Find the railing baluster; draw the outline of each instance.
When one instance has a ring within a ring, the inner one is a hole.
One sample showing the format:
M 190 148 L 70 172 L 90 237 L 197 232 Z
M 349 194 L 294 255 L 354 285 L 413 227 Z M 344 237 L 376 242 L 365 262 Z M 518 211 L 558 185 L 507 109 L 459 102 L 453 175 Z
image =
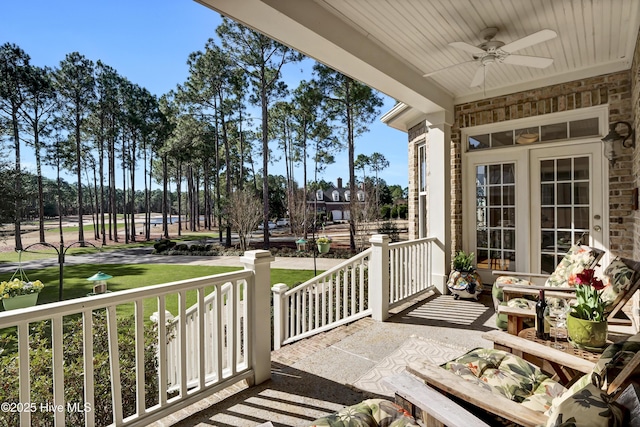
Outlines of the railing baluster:
M 179 351 L 179 366 L 178 364 L 180 383 L 180 397 L 186 397 L 188 388 L 187 359 L 187 350 L 186 309 L 186 292 L 181 290 L 178 294 L 178 315 L 180 319 L 184 319 L 186 320 L 178 323 L 179 337 L 178 343 Z
M 205 386 L 206 371 L 205 340 L 205 291 L 204 287 L 197 288 L 197 301 L 198 323 L 197 331 L 198 331 L 197 349 L 198 353 L 197 361 L 198 373 L 198 385 L 200 390 L 203 390 Z M 192 343 L 192 349 L 194 344 L 196 343 Z
M 300 317 L 301 323 L 301 330 L 303 333 L 307 331 L 308 321 L 307 314 L 307 310 L 308 290 L 306 289 L 300 291 L 300 293 L 302 304 Z
M 84 394 L 85 404 L 88 405 L 88 410 L 84 412 L 85 422 L 85 427 L 95 427 L 95 396 L 94 392 L 93 345 L 93 312 L 90 310 L 85 310 L 82 312 L 83 336 L 83 356 L 84 378 Z
M 145 407 L 145 352 L 144 321 L 143 311 L 144 307 L 143 300 L 137 298 L 134 302 L 135 341 L 135 347 L 136 385 L 136 402 L 137 414 L 141 415 L 146 412 Z
M 120 377 L 120 365 L 119 360 L 118 337 L 116 308 L 113 304 L 107 307 L 107 326 L 109 353 L 112 399 L 114 424 L 117 425 L 121 424 L 123 419 L 122 400 L 122 391 Z
M 63 337 L 63 327 L 62 316 L 56 316 L 51 319 L 52 335 L 52 353 L 53 375 L 53 403 L 55 407 L 64 406 L 64 368 L 63 348 L 65 344 Z M 65 411 L 55 411 L 54 418 L 55 427 L 64 427 L 65 423 Z
M 23 322 L 18 325 L 18 337 L 19 367 L 20 367 L 19 374 L 19 394 L 20 402 L 25 403 L 30 402 L 30 379 L 29 356 L 29 322 Z M 31 427 L 30 412 L 26 411 L 20 412 L 20 427 Z
M 215 349 L 216 357 L 216 377 L 218 381 L 222 381 L 223 377 L 224 364 L 223 355 L 223 349 L 225 340 L 224 327 L 222 313 L 224 301 L 224 298 L 222 294 L 222 284 L 217 283 L 215 287 L 215 291 L 217 295 L 215 312 L 216 318 L 216 339 L 215 343 L 216 347 Z
M 238 331 L 234 320 L 237 315 L 237 303 L 236 294 L 237 288 L 233 285 L 229 287 L 227 302 L 227 313 L 228 355 L 230 373 L 233 377 L 237 371 L 237 355 L 236 351 L 238 335 Z
M 167 386 L 170 381 L 168 373 L 167 354 L 167 328 L 165 298 L 163 295 L 157 297 L 158 315 L 158 356 L 159 388 L 159 402 L 160 406 L 165 406 L 167 402 Z

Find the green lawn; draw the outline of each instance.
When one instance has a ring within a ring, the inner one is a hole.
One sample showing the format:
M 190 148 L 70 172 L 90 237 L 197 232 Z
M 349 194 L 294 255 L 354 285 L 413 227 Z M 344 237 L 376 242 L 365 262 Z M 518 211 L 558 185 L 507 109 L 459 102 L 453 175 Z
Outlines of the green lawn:
M 242 268 L 237 267 L 149 264 L 90 264 L 74 265 L 66 264 L 64 268 L 64 281 L 63 298 L 66 300 L 85 296 L 92 291 L 93 283 L 85 279 L 100 271 L 113 276 L 108 282 L 109 290 L 116 291 L 160 284 L 181 280 L 240 270 Z M 46 285 L 38 299 L 38 305 L 58 301 L 58 286 L 59 268 L 55 267 L 38 270 L 27 270 L 26 272 L 30 280 L 40 280 Z M 313 270 L 297 270 L 271 269 L 271 285 L 278 283 L 285 283 L 291 287 L 315 276 Z M 167 296 L 166 303 L 167 308 L 172 314 L 177 314 L 178 301 L 177 294 Z M 157 308 L 157 302 L 155 298 L 145 299 L 145 321 Z M 123 304 L 118 307 L 118 315 L 133 315 L 133 304 Z M 187 307 L 196 302 L 196 292 L 187 292 Z M 0 274 L 0 280 L 8 280 L 12 274 Z

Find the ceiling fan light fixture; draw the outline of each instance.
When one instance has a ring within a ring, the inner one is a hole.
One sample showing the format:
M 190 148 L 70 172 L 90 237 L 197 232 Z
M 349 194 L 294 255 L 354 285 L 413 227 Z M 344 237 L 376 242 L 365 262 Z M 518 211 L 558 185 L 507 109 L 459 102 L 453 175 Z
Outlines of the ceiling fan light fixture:
M 439 72 L 450 69 L 469 62 L 477 62 L 481 65 L 476 72 L 469 87 L 476 87 L 482 85 L 484 82 L 486 67 L 496 62 L 541 69 L 549 66 L 553 63 L 553 59 L 544 57 L 521 55 L 513 55 L 512 53 L 516 51 L 552 39 L 558 35 L 555 31 L 548 29 L 544 29 L 519 39 L 510 42 L 506 44 L 499 40 L 493 40 L 499 30 L 494 27 L 489 27 L 481 31 L 480 36 L 484 40 L 480 45 L 476 46 L 466 42 L 450 42 L 449 46 L 471 54 L 472 60 L 448 66 L 425 74 L 424 77 L 429 77 Z
M 520 145 L 533 143 L 538 141 L 538 134 L 536 133 L 524 133 L 526 134 L 521 134 L 517 137 L 516 142 L 518 144 L 522 144 Z

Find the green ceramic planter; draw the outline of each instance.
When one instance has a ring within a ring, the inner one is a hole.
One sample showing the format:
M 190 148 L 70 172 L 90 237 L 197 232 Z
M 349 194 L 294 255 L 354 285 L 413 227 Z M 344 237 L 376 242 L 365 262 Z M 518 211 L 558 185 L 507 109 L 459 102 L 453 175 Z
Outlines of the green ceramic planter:
M 39 293 L 30 293 L 32 294 L 20 295 L 9 298 L 3 299 L 2 302 L 5 310 L 10 310 L 24 308 L 34 306 L 36 305 Z
M 330 243 L 317 243 L 319 253 L 324 254 L 324 253 L 328 253 L 330 249 Z
M 570 341 L 578 348 L 601 348 L 605 346 L 608 332 L 608 325 L 606 321 L 597 322 L 581 319 L 573 316 L 573 313 L 570 313 L 567 318 L 567 330 Z

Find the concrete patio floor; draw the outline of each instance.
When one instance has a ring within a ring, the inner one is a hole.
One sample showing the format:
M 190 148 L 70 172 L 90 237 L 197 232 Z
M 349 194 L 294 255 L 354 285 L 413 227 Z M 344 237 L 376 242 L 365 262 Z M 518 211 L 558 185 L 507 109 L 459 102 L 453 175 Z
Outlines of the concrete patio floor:
M 239 384 L 189 407 L 153 424 L 154 427 L 203 427 L 207 426 L 236 427 L 252 427 L 270 420 L 276 427 L 309 425 L 313 420 L 365 399 L 373 397 L 389 397 L 358 389 L 354 383 L 408 340 L 419 336 L 434 344 L 465 349 L 488 347 L 491 343 L 481 338 L 481 334 L 494 328 L 495 318 L 490 295 L 485 292 L 478 301 L 454 300 L 452 296 L 429 294 L 414 300 L 398 310 L 385 323 L 366 318 L 319 335 L 286 346 L 272 353 L 272 371 L 271 380 L 252 388 Z

